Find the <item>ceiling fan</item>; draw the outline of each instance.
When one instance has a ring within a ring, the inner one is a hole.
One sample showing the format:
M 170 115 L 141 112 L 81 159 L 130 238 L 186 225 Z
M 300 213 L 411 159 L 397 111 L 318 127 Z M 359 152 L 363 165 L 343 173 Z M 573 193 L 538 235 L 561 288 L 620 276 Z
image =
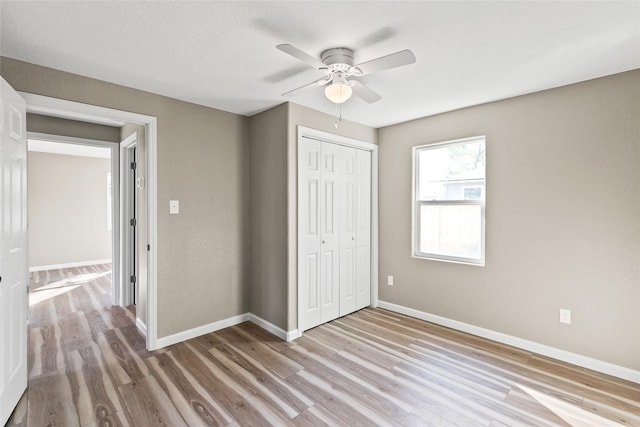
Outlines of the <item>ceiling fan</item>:
M 380 95 L 361 83 L 357 78 L 372 73 L 415 63 L 416 59 L 412 51 L 404 50 L 355 65 L 353 65 L 353 50 L 343 47 L 331 48 L 322 52 L 320 59 L 312 56 L 290 44 L 279 44 L 276 48 L 294 57 L 310 66 L 326 73 L 325 77 L 285 93 L 282 96 L 290 96 L 302 89 L 314 86 L 325 86 L 325 94 L 328 99 L 337 104 L 341 104 L 350 98 L 353 93 L 368 103 L 373 103 L 381 99 Z

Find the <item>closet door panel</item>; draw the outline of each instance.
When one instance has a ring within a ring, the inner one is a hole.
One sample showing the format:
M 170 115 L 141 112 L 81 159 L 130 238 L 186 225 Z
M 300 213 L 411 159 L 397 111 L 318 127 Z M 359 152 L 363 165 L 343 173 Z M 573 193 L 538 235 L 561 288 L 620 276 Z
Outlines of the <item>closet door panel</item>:
M 321 319 L 323 323 L 338 317 L 340 308 L 340 278 L 339 274 L 340 262 L 340 208 L 341 178 L 344 162 L 342 155 L 342 147 L 332 144 L 324 143 L 321 149 L 321 186 L 320 209 L 321 261 L 320 284 L 321 306 Z
M 342 175 L 342 193 L 340 211 L 340 316 L 348 314 L 356 310 L 356 282 L 357 278 L 356 265 L 356 211 L 357 189 L 357 149 L 342 147 L 344 163 L 344 172 Z
M 298 275 L 299 327 L 304 330 L 321 324 L 321 303 L 320 280 L 321 258 L 320 213 L 321 181 L 321 143 L 313 140 L 305 140 L 299 147 L 299 167 L 298 208 L 299 224 L 298 236 Z

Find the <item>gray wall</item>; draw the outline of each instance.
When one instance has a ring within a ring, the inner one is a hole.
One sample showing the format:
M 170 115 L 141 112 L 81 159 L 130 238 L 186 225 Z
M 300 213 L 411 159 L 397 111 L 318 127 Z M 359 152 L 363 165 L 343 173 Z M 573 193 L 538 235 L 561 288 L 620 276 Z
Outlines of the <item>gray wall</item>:
M 640 140 L 640 69 L 622 74 L 470 108 L 380 129 L 378 134 L 380 149 L 380 299 L 430 313 L 634 369 L 640 369 Z M 486 268 L 411 258 L 411 146 L 471 136 L 487 135 Z M 560 307 L 572 310 L 572 325 L 561 325 L 558 320 Z M 386 286 L 386 275 L 395 275 L 394 287 Z
M 59 118 L 29 113 L 27 115 L 27 130 L 31 132 L 46 133 L 56 135 L 67 136 L 113 142 L 120 142 L 120 129 L 116 127 L 102 125 Z
M 36 152 L 28 152 L 29 256 L 29 267 L 36 267 L 99 260 L 111 259 L 111 233 L 108 229 L 107 214 L 107 175 L 111 169 L 111 160 L 107 159 Z
M 117 85 L 2 57 L 0 73 L 16 90 L 149 115 L 157 117 L 158 135 L 158 303 L 157 311 L 159 338 L 246 312 L 248 308 L 248 292 L 244 290 L 248 210 L 247 149 L 248 118 Z M 180 199 L 181 215 L 169 215 L 169 199 Z
M 284 329 L 287 323 L 287 139 L 288 104 L 281 105 L 250 118 L 250 245 L 250 312 Z

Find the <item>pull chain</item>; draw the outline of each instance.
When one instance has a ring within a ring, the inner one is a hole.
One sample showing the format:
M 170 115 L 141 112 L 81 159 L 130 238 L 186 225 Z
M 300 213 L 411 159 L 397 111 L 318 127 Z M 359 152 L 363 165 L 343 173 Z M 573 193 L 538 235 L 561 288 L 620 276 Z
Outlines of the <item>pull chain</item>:
M 342 113 L 341 109 L 342 103 L 338 103 L 340 104 L 336 104 L 337 109 L 337 113 L 338 119 L 334 124 L 335 128 L 337 129 L 339 125 L 339 121 L 340 123 L 342 120 Z

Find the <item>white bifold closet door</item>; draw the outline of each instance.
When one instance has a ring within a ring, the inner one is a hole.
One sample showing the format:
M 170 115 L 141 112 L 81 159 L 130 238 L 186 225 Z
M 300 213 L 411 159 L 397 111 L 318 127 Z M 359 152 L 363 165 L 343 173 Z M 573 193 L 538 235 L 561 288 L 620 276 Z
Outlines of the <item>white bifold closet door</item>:
M 370 239 L 371 217 L 371 152 L 303 137 L 299 150 L 298 207 L 298 255 L 299 327 L 302 331 L 370 305 L 370 264 L 371 254 Z
M 356 217 L 356 263 L 357 267 L 356 284 L 356 310 L 369 306 L 371 303 L 371 195 L 372 157 L 370 151 L 356 150 L 356 209 L 355 213 Z

